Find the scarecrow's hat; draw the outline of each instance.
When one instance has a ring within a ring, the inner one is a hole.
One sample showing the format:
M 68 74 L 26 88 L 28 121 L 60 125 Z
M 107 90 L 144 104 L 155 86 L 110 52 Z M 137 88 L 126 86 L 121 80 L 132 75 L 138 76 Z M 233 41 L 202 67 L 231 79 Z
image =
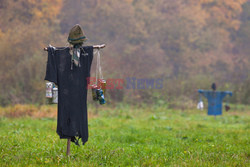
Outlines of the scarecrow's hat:
M 82 29 L 79 24 L 76 24 L 70 31 L 69 33 L 68 40 L 69 43 L 74 45 L 75 44 L 79 44 L 84 42 L 88 39 L 87 38 L 84 33 Z

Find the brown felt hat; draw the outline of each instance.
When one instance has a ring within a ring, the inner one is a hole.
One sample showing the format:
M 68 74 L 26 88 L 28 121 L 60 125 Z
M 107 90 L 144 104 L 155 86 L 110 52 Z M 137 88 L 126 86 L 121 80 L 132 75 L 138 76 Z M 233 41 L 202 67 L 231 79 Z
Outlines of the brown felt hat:
M 85 42 L 87 39 L 87 38 L 84 33 L 80 25 L 78 24 L 77 24 L 72 28 L 71 29 L 69 33 L 68 40 L 69 43 L 75 45 L 73 44 L 77 44 Z

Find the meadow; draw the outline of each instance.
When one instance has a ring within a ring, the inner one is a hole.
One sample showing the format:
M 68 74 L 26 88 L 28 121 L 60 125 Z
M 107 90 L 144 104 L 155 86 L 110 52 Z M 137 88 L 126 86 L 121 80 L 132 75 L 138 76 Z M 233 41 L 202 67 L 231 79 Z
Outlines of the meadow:
M 66 140 L 60 140 L 56 132 L 56 106 L 24 106 L 20 105 L 0 109 L 0 166 L 249 166 L 250 152 L 249 142 L 250 136 L 250 108 L 238 109 L 234 108 L 228 112 L 224 112 L 222 116 L 212 117 L 206 115 L 206 111 L 195 110 L 174 110 L 163 106 L 145 107 L 132 107 L 128 106 L 108 107 L 98 108 L 98 114 L 93 106 L 89 106 L 89 141 L 83 146 L 77 146 L 72 143 L 70 156 L 66 156 Z

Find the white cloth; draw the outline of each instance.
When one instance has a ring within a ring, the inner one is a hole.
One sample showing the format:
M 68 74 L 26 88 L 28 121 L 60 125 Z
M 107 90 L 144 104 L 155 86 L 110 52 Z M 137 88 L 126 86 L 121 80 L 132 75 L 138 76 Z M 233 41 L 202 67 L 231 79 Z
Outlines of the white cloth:
M 199 103 L 197 105 L 197 109 L 202 110 L 203 110 L 204 107 L 203 102 L 204 101 L 199 101 Z

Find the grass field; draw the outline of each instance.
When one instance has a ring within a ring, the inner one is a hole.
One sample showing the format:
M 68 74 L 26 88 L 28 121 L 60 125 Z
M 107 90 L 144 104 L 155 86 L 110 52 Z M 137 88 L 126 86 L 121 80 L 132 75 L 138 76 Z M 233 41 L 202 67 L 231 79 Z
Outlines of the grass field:
M 0 119 L 0 166 L 249 166 L 250 152 L 250 116 L 250 110 L 246 111 L 234 111 L 228 112 L 216 118 L 206 115 L 206 111 L 191 110 L 183 111 L 167 109 L 163 107 L 137 108 L 131 108 L 127 106 L 113 109 L 109 108 L 102 108 L 97 115 L 93 114 L 94 108 L 89 109 L 90 114 L 89 123 L 89 141 L 83 146 L 79 147 L 71 143 L 71 154 L 68 158 L 65 154 L 66 152 L 66 140 L 60 140 L 56 132 L 56 119 L 52 117 L 43 117 L 25 116 L 13 118 L 4 115 L 2 110 L 2 115 Z

